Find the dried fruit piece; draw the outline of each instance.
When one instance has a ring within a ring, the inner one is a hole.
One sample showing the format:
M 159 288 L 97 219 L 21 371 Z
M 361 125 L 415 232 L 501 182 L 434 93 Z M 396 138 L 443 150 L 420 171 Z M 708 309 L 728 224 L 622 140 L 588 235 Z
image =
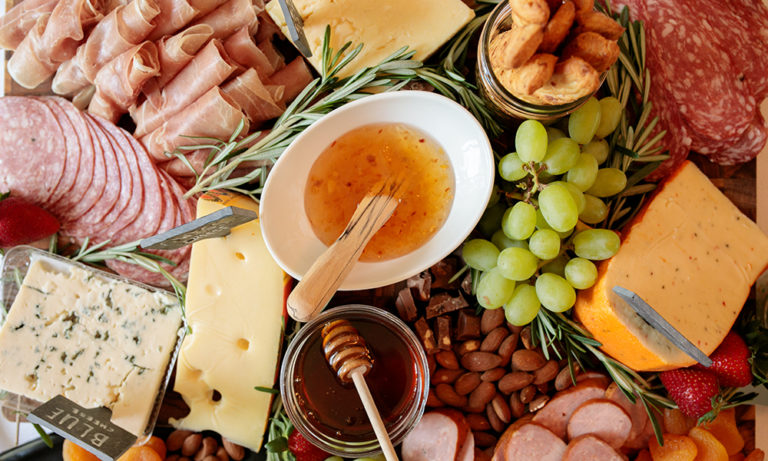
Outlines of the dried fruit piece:
M 662 413 L 663 421 L 663 428 L 664 432 L 679 435 L 686 435 L 690 430 L 690 429 L 696 425 L 696 420 L 683 414 L 679 409 L 669 409 L 665 408 Z
M 64 461 L 99 461 L 97 457 L 78 445 L 68 440 L 65 440 L 62 447 L 62 456 Z
M 664 445 L 660 446 L 655 437 L 651 438 L 649 445 L 650 454 L 653 461 L 695 461 L 698 451 L 696 444 L 690 437 L 683 435 L 669 434 L 663 434 Z
M 741 451 L 744 447 L 745 442 L 737 427 L 735 417 L 735 409 L 729 408 L 720 411 L 716 418 L 712 421 L 701 426 L 713 434 L 723 445 L 729 455 L 734 455 Z
M 706 430 L 698 427 L 694 427 L 690 431 L 688 435 L 695 442 L 697 449 L 696 461 L 728 461 L 728 455 L 724 446 L 717 439 L 713 434 Z
M 135 446 L 127 450 L 124 454 L 119 457 L 117 461 L 163 461 L 164 458 L 160 457 L 157 452 L 148 446 Z

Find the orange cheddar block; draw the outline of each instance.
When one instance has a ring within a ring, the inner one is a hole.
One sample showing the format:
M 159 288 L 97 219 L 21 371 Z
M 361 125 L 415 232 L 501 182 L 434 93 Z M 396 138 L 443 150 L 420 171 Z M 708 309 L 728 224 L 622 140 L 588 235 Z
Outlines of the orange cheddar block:
M 624 233 L 621 248 L 615 256 L 600 265 L 597 283 L 589 290 L 580 292 L 574 308 L 577 317 L 602 345 L 604 351 L 636 371 L 660 371 L 693 365 L 694 361 L 639 317 L 632 308 L 612 292 L 613 287 L 618 285 L 635 292 L 706 355 L 711 354 L 730 330 L 748 296 L 751 286 L 768 264 L 768 237 L 724 196 L 694 164 L 686 162 L 671 175 Z

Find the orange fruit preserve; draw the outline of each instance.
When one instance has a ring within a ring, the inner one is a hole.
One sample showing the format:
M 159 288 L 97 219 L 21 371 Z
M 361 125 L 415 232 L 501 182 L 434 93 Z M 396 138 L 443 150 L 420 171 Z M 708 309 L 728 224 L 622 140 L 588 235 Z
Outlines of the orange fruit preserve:
M 331 143 L 320 155 L 311 168 L 304 196 L 305 211 L 317 237 L 327 245 L 333 243 L 346 227 L 360 201 L 376 183 L 387 177 L 402 174 L 405 178 L 404 193 L 393 215 L 368 243 L 361 257 L 360 261 L 377 261 L 395 258 L 407 254 L 425 244 L 443 225 L 450 211 L 454 196 L 454 176 L 449 159 L 439 144 L 417 129 L 397 123 L 367 125 L 350 131 Z

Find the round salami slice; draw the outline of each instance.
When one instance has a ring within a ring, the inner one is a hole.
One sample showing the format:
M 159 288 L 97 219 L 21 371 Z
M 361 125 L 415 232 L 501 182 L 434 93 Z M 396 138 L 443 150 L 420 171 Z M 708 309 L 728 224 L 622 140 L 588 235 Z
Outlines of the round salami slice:
M 0 98 L 0 180 L 0 192 L 10 191 L 39 205 L 47 205 L 62 177 L 65 167 L 66 140 L 60 124 L 47 105 L 38 100 L 30 98 L 8 96 Z
M 51 111 L 57 120 L 65 138 L 66 146 L 66 151 L 62 154 L 64 158 L 64 169 L 60 180 L 54 191 L 48 200 L 48 204 L 43 206 L 52 211 L 55 209 L 55 205 L 61 198 L 70 193 L 76 179 L 79 166 L 79 159 L 81 150 L 80 141 L 75 128 L 72 122 L 66 114 L 62 107 L 58 104 L 55 97 L 39 97 L 38 100 L 45 104 Z
M 730 42 L 730 50 L 739 67 L 742 71 L 752 94 L 758 102 L 768 96 L 768 8 L 763 1 L 749 0 L 726 0 L 726 4 L 731 8 L 715 8 L 715 13 L 723 13 L 736 18 L 728 22 L 735 33 L 731 34 L 731 39 L 741 40 L 738 46 L 734 46 Z M 711 9 L 706 9 L 706 15 L 712 14 Z M 740 23 L 737 27 L 736 20 Z
M 768 135 L 767 128 L 762 116 L 758 112 L 758 115 L 739 140 L 732 145 L 714 152 L 708 156 L 710 160 L 721 165 L 733 165 L 746 162 L 756 157 L 762 150 L 768 139 Z
M 93 150 L 93 160 L 92 179 L 86 189 L 84 194 L 80 200 L 74 203 L 66 212 L 65 220 L 62 224 L 62 229 L 68 234 L 72 231 L 73 235 L 78 234 L 84 236 L 78 231 L 77 222 L 84 215 L 100 200 L 106 188 L 107 176 L 107 170 L 104 150 L 109 148 L 109 143 L 105 146 L 101 142 L 97 131 L 85 117 L 83 119 L 92 140 Z M 81 184 L 87 184 L 88 179 L 84 177 L 88 170 L 81 169 L 77 181 L 77 187 L 86 187 Z M 72 229 L 69 228 L 73 225 Z

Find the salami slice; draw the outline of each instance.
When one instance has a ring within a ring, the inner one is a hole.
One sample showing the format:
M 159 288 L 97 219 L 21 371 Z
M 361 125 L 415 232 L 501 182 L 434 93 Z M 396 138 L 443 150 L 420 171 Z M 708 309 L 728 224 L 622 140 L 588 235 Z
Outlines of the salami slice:
M 707 9 L 707 16 L 713 12 L 725 14 L 733 19 L 727 24 L 732 27 L 734 32 L 729 38 L 739 40 L 740 44 L 734 47 L 731 41 L 724 42 L 729 45 L 733 57 L 737 62 L 742 70 L 753 95 L 759 102 L 768 95 L 768 8 L 763 1 L 756 0 L 724 0 L 725 8 L 719 8 Z M 737 20 L 740 24 L 736 24 Z
M 709 155 L 710 160 L 721 165 L 733 165 L 746 162 L 756 157 L 762 150 L 768 139 L 768 134 L 765 121 L 759 111 L 757 116 L 744 133 L 733 145 L 724 148 Z
M 64 168 L 60 179 L 54 191 L 43 206 L 47 209 L 52 210 L 55 203 L 64 196 L 70 192 L 76 178 L 79 165 L 80 147 L 79 139 L 72 123 L 60 106 L 54 102 L 53 98 L 42 97 L 38 99 L 49 108 L 58 122 L 66 141 L 66 150 L 59 154 L 63 157 L 64 163 Z
M 0 124 L 3 128 L 0 132 L 0 192 L 11 191 L 37 204 L 47 204 L 63 176 L 65 165 L 66 142 L 61 126 L 47 105 L 36 99 L 9 96 L 0 98 Z M 29 161 L 32 155 L 45 160 L 37 161 Z

